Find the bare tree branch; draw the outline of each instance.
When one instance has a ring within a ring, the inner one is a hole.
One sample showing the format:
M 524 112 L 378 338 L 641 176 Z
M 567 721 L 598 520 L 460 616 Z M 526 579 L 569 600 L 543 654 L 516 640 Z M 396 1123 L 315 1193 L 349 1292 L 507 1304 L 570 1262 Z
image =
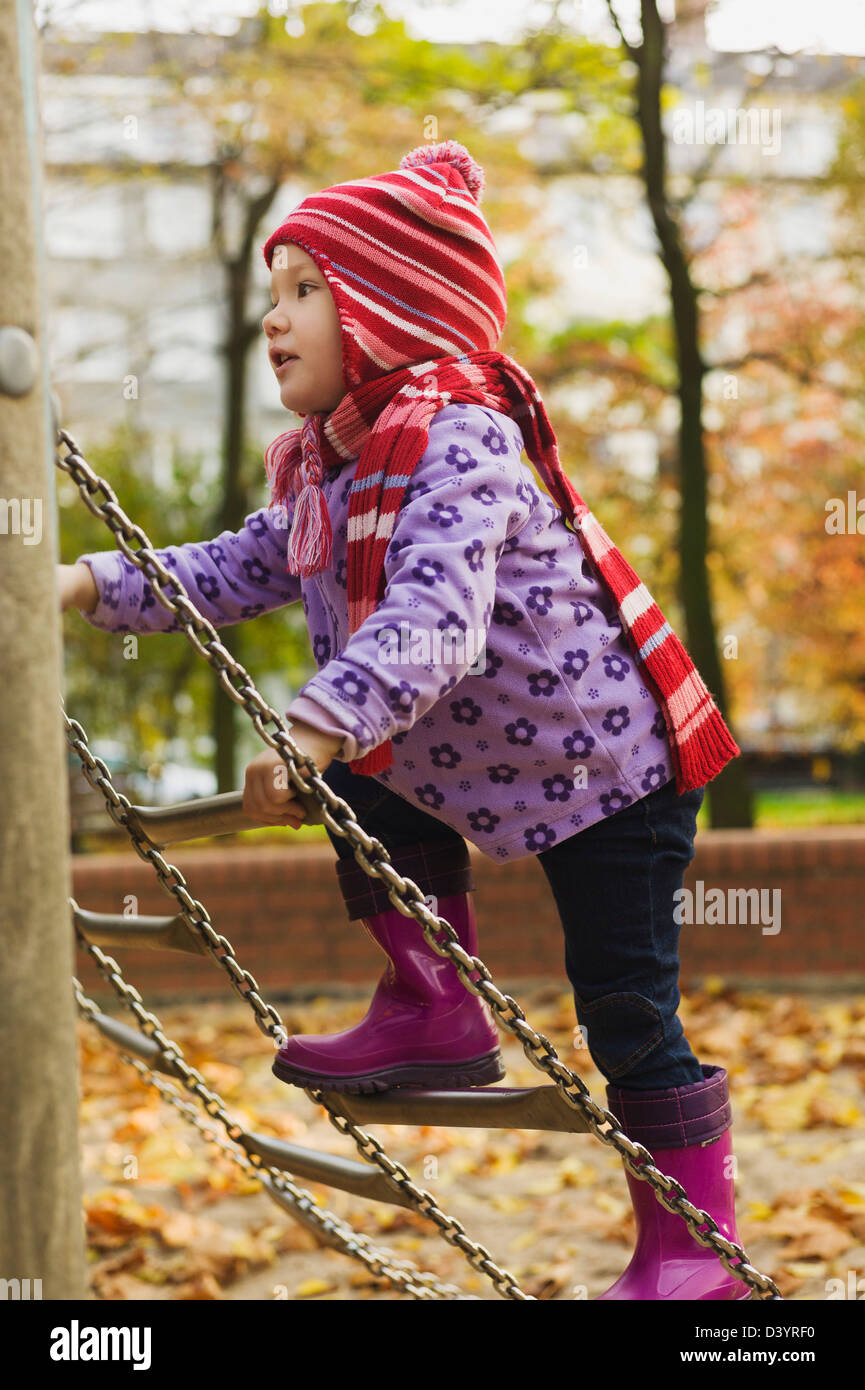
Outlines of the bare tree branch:
M 627 40 L 622 29 L 619 19 L 613 6 L 612 0 L 607 0 L 607 7 L 612 21 L 618 34 L 622 46 L 631 59 L 635 59 L 639 50 Z
M 566 361 L 562 363 L 560 358 L 548 368 L 542 360 L 537 367 L 538 376 L 542 375 L 547 385 L 556 385 L 562 380 L 583 372 L 604 377 L 617 376 L 626 379 L 646 388 L 667 395 L 673 395 L 677 392 L 675 383 L 662 381 L 636 365 L 620 362 L 605 356 L 592 359 Z
M 755 362 L 765 362 L 776 367 L 785 374 L 802 384 L 824 390 L 844 399 L 862 400 L 861 386 L 855 385 L 848 387 L 836 382 L 829 381 L 820 376 L 812 366 L 798 365 L 786 358 L 783 353 L 770 350 L 753 350 L 737 358 L 729 358 L 706 364 L 707 371 L 735 372 L 743 369 Z
M 865 248 L 861 249 L 838 249 L 816 255 L 782 260 L 776 263 L 771 270 L 755 271 L 745 280 L 735 284 L 716 288 L 695 284 L 698 293 L 720 300 L 748 290 L 754 287 L 774 283 L 785 276 L 792 276 L 813 265 L 865 260 Z

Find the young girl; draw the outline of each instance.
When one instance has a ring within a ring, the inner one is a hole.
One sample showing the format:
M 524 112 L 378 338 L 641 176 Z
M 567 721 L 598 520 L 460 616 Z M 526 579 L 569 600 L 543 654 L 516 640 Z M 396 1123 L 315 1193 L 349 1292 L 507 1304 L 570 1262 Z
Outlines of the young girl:
M 727 1072 L 697 1062 L 677 1017 L 679 960 L 673 897 L 690 862 L 703 788 L 739 750 L 690 659 L 649 594 L 560 469 L 553 430 L 532 380 L 513 360 L 495 351 L 507 315 L 504 279 L 489 228 L 479 209 L 484 174 L 463 146 L 448 141 L 411 151 L 394 171 L 332 187 L 302 200 L 264 245 L 274 303 L 262 322 L 282 404 L 304 420 L 265 451 L 272 504 L 248 516 L 241 531 L 159 552 L 217 628 L 302 600 L 318 671 L 289 706 L 293 737 L 402 873 L 415 881 L 473 956 L 478 950 L 467 839 L 498 864 L 535 854 L 550 885 L 565 935 L 565 965 L 589 1052 L 608 1081 L 607 1104 L 627 1133 L 660 1154 L 658 1161 L 735 1241 Z M 334 1036 L 295 1036 L 278 1052 L 273 1071 L 288 1083 L 356 1093 L 398 1086 L 463 1087 L 496 1081 L 505 1075 L 491 1013 L 361 868 L 346 840 L 329 832 L 349 920 L 359 920 L 389 959 L 367 1014 L 358 1025 Z M 604 1298 L 732 1298 L 748 1291 L 657 1202 L 648 1185 L 627 1175 L 637 1217 L 638 1245 L 629 1267 Z M 81 555 L 64 591 L 96 627 L 112 632 L 177 630 L 138 569 L 119 552 Z M 246 770 L 244 809 L 255 821 L 298 826 L 304 817 L 279 756 L 268 748 Z M 523 448 L 552 495 L 539 489 Z

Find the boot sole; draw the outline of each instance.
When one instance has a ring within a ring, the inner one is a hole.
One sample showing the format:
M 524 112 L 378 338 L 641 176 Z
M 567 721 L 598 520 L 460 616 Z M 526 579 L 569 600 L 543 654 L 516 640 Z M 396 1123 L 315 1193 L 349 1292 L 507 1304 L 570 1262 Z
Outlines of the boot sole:
M 409 1063 L 398 1066 L 381 1068 L 369 1073 L 338 1077 L 299 1069 L 277 1056 L 272 1064 L 272 1073 L 279 1079 L 290 1084 L 349 1094 L 372 1094 L 403 1086 L 432 1090 L 443 1089 L 467 1089 L 503 1079 L 507 1073 L 498 1048 L 492 1052 L 462 1063 Z

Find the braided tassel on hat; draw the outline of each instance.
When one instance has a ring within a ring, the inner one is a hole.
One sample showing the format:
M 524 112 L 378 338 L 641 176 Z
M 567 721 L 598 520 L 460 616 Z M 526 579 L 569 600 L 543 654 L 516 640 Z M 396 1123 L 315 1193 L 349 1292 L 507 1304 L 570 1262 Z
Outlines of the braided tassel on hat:
M 271 505 L 286 504 L 294 497 L 296 501 L 287 550 L 287 572 L 307 578 L 331 566 L 332 560 L 332 528 L 328 509 L 321 486 L 323 471 L 318 432 L 318 416 L 306 416 L 301 430 L 287 432 L 272 442 L 265 452 L 265 469 L 271 488 Z

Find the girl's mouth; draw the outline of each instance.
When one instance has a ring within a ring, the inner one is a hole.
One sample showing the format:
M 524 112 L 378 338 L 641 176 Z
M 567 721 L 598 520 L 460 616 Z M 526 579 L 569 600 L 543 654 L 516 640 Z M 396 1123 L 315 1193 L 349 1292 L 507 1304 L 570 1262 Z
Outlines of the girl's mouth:
M 299 360 L 296 356 L 287 358 L 275 368 L 275 374 L 278 380 L 295 361 Z

